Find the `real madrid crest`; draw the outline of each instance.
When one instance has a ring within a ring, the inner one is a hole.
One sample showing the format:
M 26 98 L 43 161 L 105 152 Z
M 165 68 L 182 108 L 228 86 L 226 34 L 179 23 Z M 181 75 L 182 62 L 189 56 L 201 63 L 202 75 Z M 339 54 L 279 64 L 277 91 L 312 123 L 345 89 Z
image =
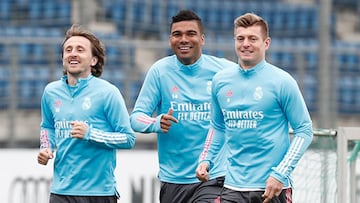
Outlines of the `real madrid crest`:
M 207 81 L 206 85 L 207 83 L 206 91 L 209 93 L 207 94 L 211 94 L 212 82 L 213 81 Z
M 253 95 L 253 98 L 256 100 L 261 100 L 263 97 L 263 92 L 262 87 L 256 87 L 255 91 Z
M 85 98 L 82 104 L 82 108 L 83 110 L 87 110 L 91 108 L 91 101 L 89 97 L 85 97 Z

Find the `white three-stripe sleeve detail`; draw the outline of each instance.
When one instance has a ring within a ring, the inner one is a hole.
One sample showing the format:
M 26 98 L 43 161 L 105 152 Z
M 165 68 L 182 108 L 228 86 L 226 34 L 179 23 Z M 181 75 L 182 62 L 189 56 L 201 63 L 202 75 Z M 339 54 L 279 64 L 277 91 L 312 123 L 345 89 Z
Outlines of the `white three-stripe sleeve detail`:
M 286 153 L 285 157 L 281 163 L 279 165 L 276 170 L 280 173 L 284 175 L 288 175 L 295 167 L 305 150 L 303 146 L 304 145 L 304 141 L 305 139 L 301 137 L 295 137 L 290 147 L 288 152 Z

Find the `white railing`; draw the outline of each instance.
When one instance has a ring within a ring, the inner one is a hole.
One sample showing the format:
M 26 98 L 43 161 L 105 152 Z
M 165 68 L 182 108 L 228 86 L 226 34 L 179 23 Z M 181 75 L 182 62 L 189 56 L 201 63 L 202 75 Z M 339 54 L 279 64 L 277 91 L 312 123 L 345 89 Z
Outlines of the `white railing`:
M 360 140 L 360 127 L 341 127 L 338 129 L 337 140 L 337 157 L 338 161 L 337 166 L 338 167 L 337 172 L 338 172 L 337 183 L 338 188 L 337 195 L 337 203 L 356 203 L 356 158 L 351 162 L 348 161 L 348 141 Z M 356 149 L 357 147 L 353 148 Z

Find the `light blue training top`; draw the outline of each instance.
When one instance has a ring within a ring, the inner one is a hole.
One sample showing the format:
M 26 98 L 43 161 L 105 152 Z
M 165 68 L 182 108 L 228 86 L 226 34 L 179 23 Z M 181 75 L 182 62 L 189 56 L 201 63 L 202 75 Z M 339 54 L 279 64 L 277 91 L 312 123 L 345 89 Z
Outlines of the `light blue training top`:
M 105 196 L 118 195 L 114 173 L 116 165 L 116 149 L 129 149 L 133 147 L 135 143 L 135 134 L 130 125 L 128 112 L 121 94 L 119 90 L 113 85 L 102 79 L 90 75 L 84 79 L 79 79 L 76 86 L 69 86 L 66 81 L 68 77 L 64 76 L 61 80 L 49 83 L 45 88 L 41 101 L 41 113 L 42 115 L 40 148 L 49 148 L 56 152 L 54 164 L 54 169 L 53 180 L 51 188 L 51 193 L 63 195 L 96 196 Z M 85 122 L 88 126 L 88 131 L 83 139 L 71 138 L 71 121 L 80 121 Z
M 212 116 L 211 123 L 214 130 L 212 142 L 207 149 L 208 154 L 202 157 L 202 161 L 208 161 L 211 165 L 216 164 L 212 159 L 219 151 L 221 146 L 225 143 L 229 154 L 224 186 L 238 191 L 245 190 L 263 190 L 266 186 L 266 180 L 271 176 L 282 182 L 285 188 L 292 186 L 291 173 L 294 169 L 312 140 L 312 122 L 304 100 L 296 82 L 288 73 L 268 63 L 264 60 L 248 71 L 241 68 L 223 70 L 214 76 L 212 91 Z M 294 140 L 289 136 L 289 126 L 294 130 Z
M 236 64 L 228 60 L 204 54 L 192 65 L 183 65 L 174 55 L 163 58 L 154 63 L 148 72 L 130 118 L 133 129 L 138 132 L 149 133 L 157 133 L 159 166 L 160 168 L 158 175 L 160 181 L 178 184 L 187 184 L 199 182 L 195 173 L 199 157 L 203 149 L 208 131 L 210 127 L 211 90 L 212 78 L 216 72 L 225 68 L 237 66 Z M 173 115 L 179 122 L 173 123 L 168 133 L 162 133 L 160 126 L 160 120 L 162 115 L 167 113 L 170 108 L 174 110 Z M 213 178 L 225 175 L 223 163 L 224 159 L 217 157 L 216 165 L 212 169 L 211 173 Z

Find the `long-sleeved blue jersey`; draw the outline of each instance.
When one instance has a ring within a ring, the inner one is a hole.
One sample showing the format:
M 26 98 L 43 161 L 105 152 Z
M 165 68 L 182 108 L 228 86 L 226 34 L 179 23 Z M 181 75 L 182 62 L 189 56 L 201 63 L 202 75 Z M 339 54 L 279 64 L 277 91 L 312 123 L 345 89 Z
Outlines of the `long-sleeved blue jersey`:
M 186 184 L 198 182 L 195 172 L 198 162 L 199 157 L 203 149 L 207 134 L 210 127 L 211 90 L 212 78 L 216 72 L 228 67 L 235 67 L 236 64 L 228 60 L 203 54 L 196 63 L 189 65 L 184 65 L 179 61 L 175 55 L 169 56 L 159 60 L 149 69 L 141 90 L 130 118 L 133 129 L 138 132 L 149 133 L 153 132 L 157 133 L 158 147 L 158 157 L 160 170 L 158 176 L 161 181 L 179 184 Z M 168 133 L 162 133 L 160 126 L 160 120 L 162 115 L 167 113 L 170 108 L 173 109 L 173 116 L 178 119 L 179 123 L 173 123 Z M 217 160 L 218 165 L 214 166 L 210 172 L 213 177 L 224 176 L 223 158 L 217 156 Z M 156 117 L 152 117 L 155 112 Z
M 291 186 L 291 174 L 300 159 L 312 140 L 312 122 L 303 98 L 296 82 L 288 73 L 268 63 L 264 60 L 249 70 L 244 70 L 240 67 L 233 69 L 224 70 L 215 75 L 213 79 L 212 96 L 212 116 L 211 123 L 214 130 L 213 139 L 208 148 L 207 155 L 203 155 L 203 161 L 209 161 L 211 167 L 214 163 L 212 157 L 219 152 L 221 145 L 225 143 L 229 154 L 224 186 L 238 191 L 245 190 L 263 190 L 266 186 L 266 180 L 271 176 L 282 182 L 285 188 Z M 293 128 L 294 136 L 292 140 L 289 134 L 289 127 Z
M 135 134 L 130 125 L 128 112 L 121 94 L 117 88 L 105 80 L 89 75 L 89 77 L 84 79 L 79 79 L 76 86 L 69 86 L 66 81 L 68 77 L 64 76 L 61 80 L 50 83 L 46 86 L 42 97 L 41 104 L 42 121 L 41 124 L 41 148 L 48 148 L 56 151 L 54 166 L 53 182 L 51 188 L 52 193 L 64 195 L 97 196 L 108 196 L 117 194 L 116 183 L 114 172 L 116 165 L 116 149 L 129 149 L 133 147 L 135 143 Z M 83 139 L 71 138 L 71 121 L 82 121 L 88 125 L 88 129 Z

